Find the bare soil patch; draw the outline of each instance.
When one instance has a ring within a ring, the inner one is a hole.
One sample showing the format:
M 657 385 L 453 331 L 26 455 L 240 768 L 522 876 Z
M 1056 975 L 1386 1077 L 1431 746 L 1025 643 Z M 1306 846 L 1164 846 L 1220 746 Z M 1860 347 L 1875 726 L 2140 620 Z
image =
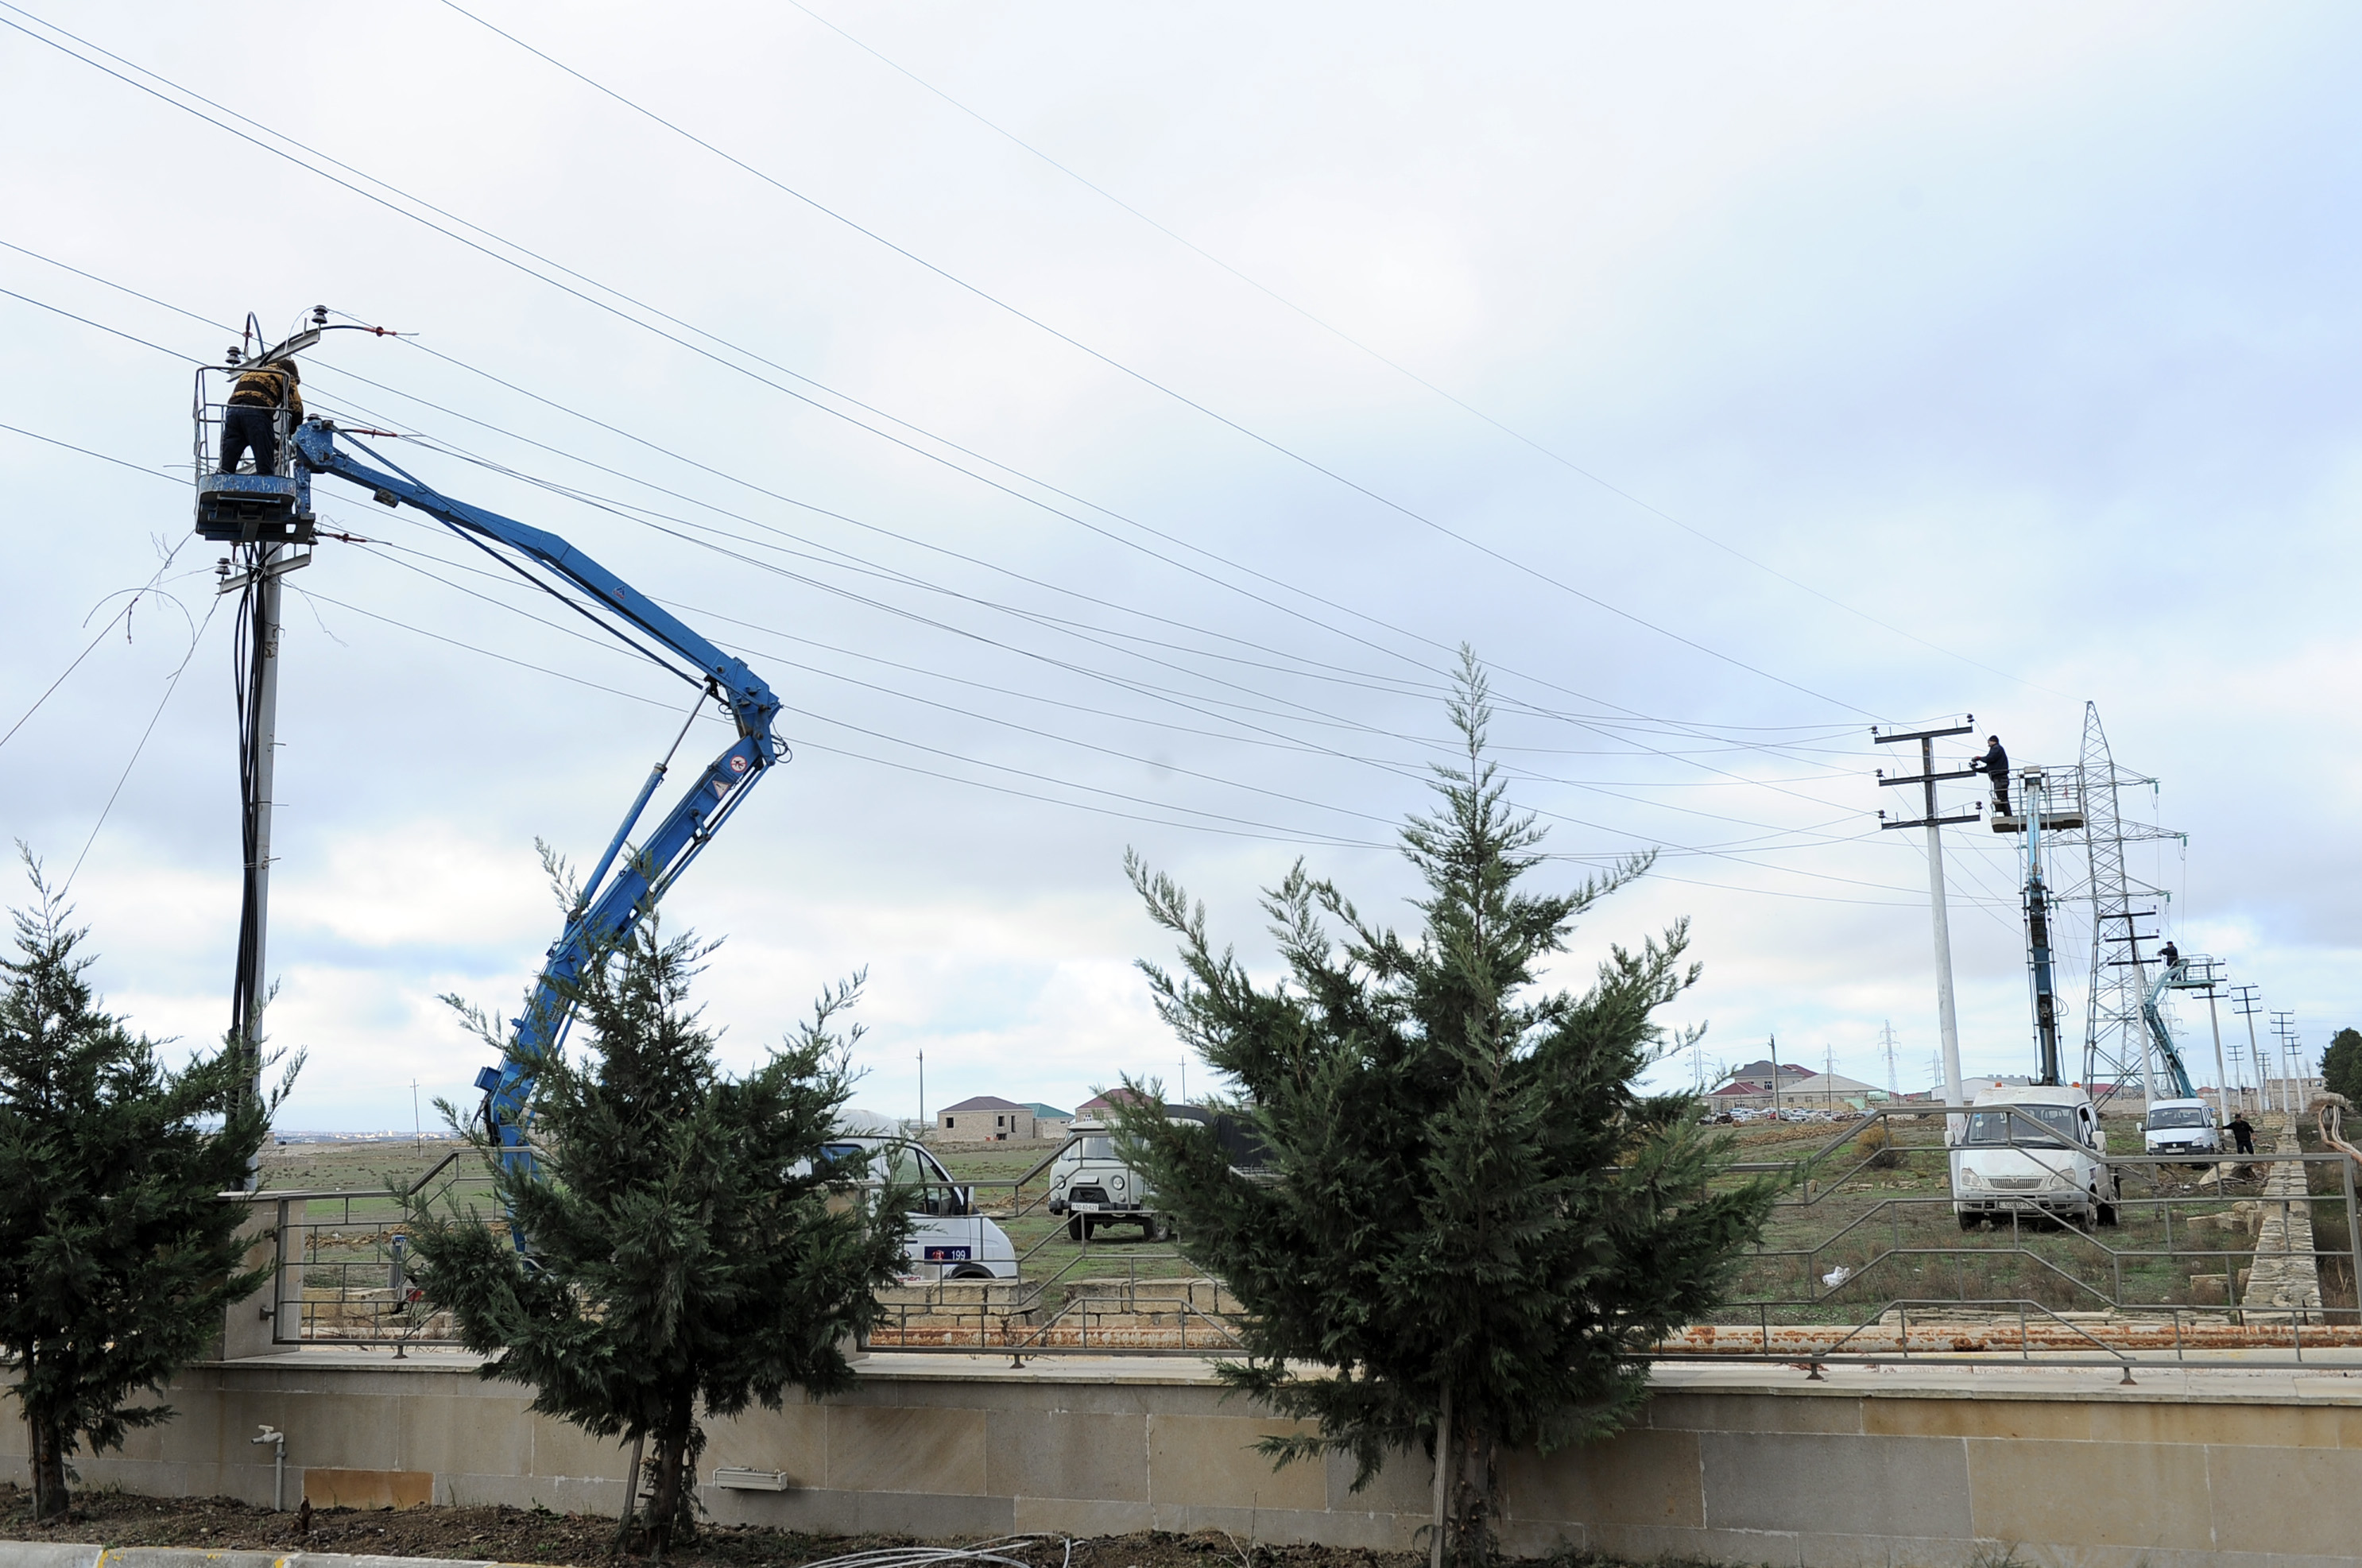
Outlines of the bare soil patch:
M 76 1492 L 73 1509 L 64 1519 L 35 1525 L 28 1489 L 0 1484 L 0 1539 L 229 1550 L 308 1551 L 611 1568 L 644 1560 L 615 1555 L 613 1518 L 501 1507 L 423 1507 L 401 1510 L 315 1509 L 309 1536 L 298 1536 L 295 1512 L 273 1512 L 228 1498 L 164 1498 L 99 1489 Z M 1249 1545 L 1215 1531 L 1191 1535 L 1149 1532 L 1076 1540 L 1071 1568 L 1424 1568 L 1424 1554 L 1309 1546 Z M 828 1536 L 764 1528 L 707 1524 L 693 1543 L 676 1546 L 666 1560 L 679 1568 L 788 1568 L 852 1552 L 917 1544 L 957 1545 L 892 1535 Z M 1060 1540 L 1037 1538 L 1001 1551 L 1040 1568 L 1060 1568 L 1065 1555 Z

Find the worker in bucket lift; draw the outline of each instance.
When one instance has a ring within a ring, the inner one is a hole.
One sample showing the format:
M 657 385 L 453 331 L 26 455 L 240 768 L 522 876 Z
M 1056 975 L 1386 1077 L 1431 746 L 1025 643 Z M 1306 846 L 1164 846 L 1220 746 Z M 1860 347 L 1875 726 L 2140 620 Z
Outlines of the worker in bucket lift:
M 289 412 L 291 424 L 300 423 L 304 416 L 299 387 L 300 375 L 292 359 L 282 359 L 248 368 L 237 379 L 228 398 L 222 426 L 219 473 L 236 473 L 246 452 L 252 451 L 257 474 L 276 473 L 280 456 L 275 412 L 283 406 Z
M 2169 972 L 2177 967 L 2181 961 L 2178 947 L 2172 941 L 2169 940 L 2163 944 L 2160 954 L 2160 960 Z
M 1997 735 L 1988 735 L 1988 750 L 1978 759 L 1970 763 L 1970 771 L 1985 773 L 1989 778 L 1992 788 L 1995 814 L 2004 816 L 2009 814 L 2009 757 Z

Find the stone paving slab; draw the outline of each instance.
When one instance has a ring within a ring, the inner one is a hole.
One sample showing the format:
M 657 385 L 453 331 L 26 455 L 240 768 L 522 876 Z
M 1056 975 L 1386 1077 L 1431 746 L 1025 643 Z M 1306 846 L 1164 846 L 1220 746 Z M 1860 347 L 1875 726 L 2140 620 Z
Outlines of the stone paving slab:
M 2262 1219 L 2257 1233 L 2253 1264 L 2240 1304 L 2250 1321 L 2317 1321 L 2322 1306 L 2317 1259 L 2314 1253 L 2305 1165 L 2296 1159 L 2275 1161 L 2261 1195 Z M 2276 1154 L 2293 1155 L 2301 1152 L 2293 1115 L 2277 1116 Z

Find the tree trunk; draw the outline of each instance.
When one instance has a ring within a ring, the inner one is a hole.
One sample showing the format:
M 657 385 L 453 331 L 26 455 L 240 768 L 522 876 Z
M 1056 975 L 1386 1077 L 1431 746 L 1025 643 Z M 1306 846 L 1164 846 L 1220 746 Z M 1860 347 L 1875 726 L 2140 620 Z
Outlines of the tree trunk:
M 648 1506 L 648 1527 L 657 1562 L 673 1540 L 675 1527 L 684 1506 L 683 1472 L 692 1435 L 693 1417 L 690 1397 L 683 1397 L 674 1409 L 668 1411 L 664 1427 L 657 1433 L 657 1474 L 655 1494 Z
M 61 1517 L 68 1511 L 71 1500 L 65 1475 L 62 1434 L 56 1422 L 45 1414 L 28 1411 L 30 1466 L 34 1497 L 34 1518 L 38 1520 Z
M 1433 1515 L 1430 1534 L 1430 1568 L 1444 1568 L 1451 1478 L 1454 1471 L 1451 1443 L 1451 1390 L 1448 1382 L 1441 1391 L 1434 1453 Z
M 1494 1529 L 1496 1443 L 1490 1423 L 1463 1416 L 1452 1435 L 1451 1474 L 1448 1501 L 1446 1535 L 1450 1568 L 1485 1568 L 1496 1560 L 1497 1544 Z

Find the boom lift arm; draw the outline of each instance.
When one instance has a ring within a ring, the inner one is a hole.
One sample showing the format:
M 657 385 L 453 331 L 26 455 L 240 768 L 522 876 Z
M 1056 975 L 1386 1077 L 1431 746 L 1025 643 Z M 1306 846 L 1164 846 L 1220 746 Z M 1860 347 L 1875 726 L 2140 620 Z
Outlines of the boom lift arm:
M 671 757 L 657 764 L 585 885 L 558 940 L 551 946 L 522 1016 L 515 1019 L 502 1062 L 480 1073 L 476 1086 L 486 1092 L 485 1114 L 513 1164 L 530 1165 L 524 1115 L 533 1073 L 559 1045 L 571 1013 L 565 991 L 600 955 L 612 949 L 658 900 L 743 801 L 749 788 L 785 751 L 770 727 L 780 704 L 767 685 L 741 660 L 724 652 L 559 536 L 445 496 L 388 462 L 389 473 L 361 461 L 341 447 L 334 425 L 315 418 L 302 425 L 292 441 L 304 469 L 344 479 L 388 506 L 410 504 L 537 582 L 524 562 L 560 580 L 590 605 L 576 604 L 622 642 L 657 658 L 643 636 L 696 673 L 678 670 L 723 705 L 734 718 L 739 738 L 712 762 L 656 829 L 617 865 L 627 838 L 664 777 Z
M 2160 973 L 2141 1005 L 2141 1011 L 2153 1043 L 2160 1054 L 2178 1098 L 2195 1099 L 2198 1095 L 2161 1014 L 2160 1002 L 2165 990 L 2181 979 L 2184 965 L 2160 966 Z

